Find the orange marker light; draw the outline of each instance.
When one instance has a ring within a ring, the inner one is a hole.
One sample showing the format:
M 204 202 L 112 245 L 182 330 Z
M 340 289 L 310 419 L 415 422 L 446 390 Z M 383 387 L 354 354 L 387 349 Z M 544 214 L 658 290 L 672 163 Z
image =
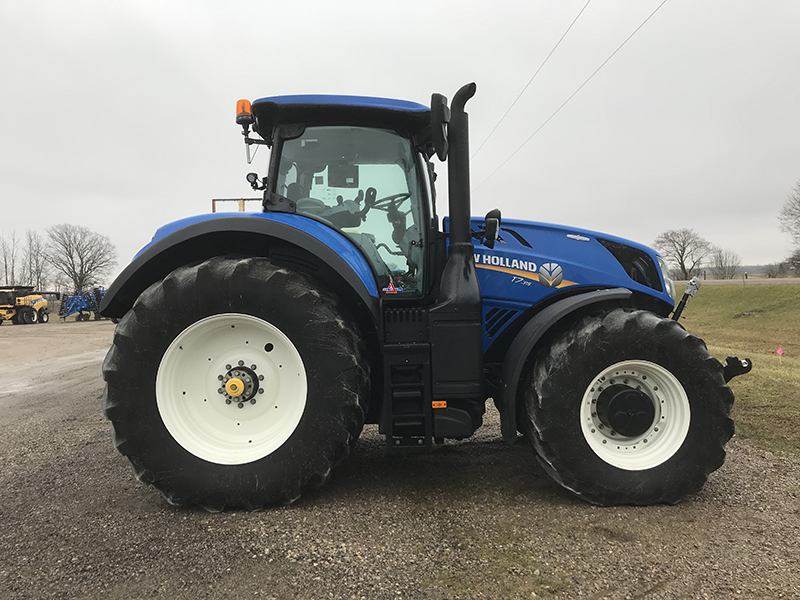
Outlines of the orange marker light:
M 447 401 L 432 401 L 432 408 L 435 409 L 443 408 L 447 408 Z
M 236 123 L 243 126 L 252 124 L 254 120 L 250 101 L 246 99 L 241 99 L 237 101 L 236 113 Z

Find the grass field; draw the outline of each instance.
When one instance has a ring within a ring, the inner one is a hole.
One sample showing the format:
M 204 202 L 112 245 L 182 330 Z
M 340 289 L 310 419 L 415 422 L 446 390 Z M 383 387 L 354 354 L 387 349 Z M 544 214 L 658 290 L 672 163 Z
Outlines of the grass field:
M 736 428 L 736 438 L 772 452 L 786 452 L 800 457 L 800 285 L 752 285 L 731 284 L 704 286 L 688 305 L 681 322 L 688 331 L 704 339 L 711 353 L 722 361 L 729 355 L 752 359 L 754 367 L 751 373 L 735 378 L 730 384 L 736 396 L 733 412 Z M 777 352 L 780 347 L 784 353 L 781 357 Z

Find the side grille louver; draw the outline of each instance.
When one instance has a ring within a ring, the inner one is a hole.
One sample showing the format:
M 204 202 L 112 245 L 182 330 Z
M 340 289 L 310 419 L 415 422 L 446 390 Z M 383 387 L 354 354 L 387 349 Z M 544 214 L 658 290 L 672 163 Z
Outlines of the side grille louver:
M 514 317 L 518 312 L 517 310 L 507 309 L 493 308 L 486 314 L 486 333 L 487 337 L 494 337 L 512 317 Z

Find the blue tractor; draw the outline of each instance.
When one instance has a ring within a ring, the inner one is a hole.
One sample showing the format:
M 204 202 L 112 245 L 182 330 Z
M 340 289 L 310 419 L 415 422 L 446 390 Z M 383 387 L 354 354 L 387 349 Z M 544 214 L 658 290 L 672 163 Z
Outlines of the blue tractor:
M 429 452 L 446 439 L 467 439 L 481 426 L 488 398 L 499 410 L 503 437 L 510 443 L 525 436 L 545 469 L 559 483 L 584 500 L 598 505 L 672 503 L 702 487 L 709 473 L 721 466 L 734 426 L 730 417 L 733 395 L 726 381 L 749 368 L 747 361 L 730 358 L 726 367 L 709 355 L 703 340 L 686 332 L 676 319 L 675 289 L 663 259 L 647 246 L 593 231 L 518 220 L 502 220 L 498 209 L 481 218 L 470 217 L 468 122 L 465 106 L 476 90 L 473 83 L 460 88 L 449 107 L 446 97 L 434 93 L 430 106 L 384 98 L 310 95 L 269 97 L 236 104 L 247 150 L 263 145 L 271 149 L 265 173 L 246 176 L 253 189 L 263 191 L 263 213 L 209 213 L 162 226 L 102 298 L 101 314 L 119 320 L 103 369 L 106 385 L 103 403 L 117 449 L 129 459 L 139 480 L 154 485 L 169 502 L 217 511 L 231 506 L 252 509 L 294 501 L 305 491 L 319 487 L 353 447 L 365 423 L 378 424 L 389 453 Z M 449 219 L 436 212 L 433 155 L 448 163 Z

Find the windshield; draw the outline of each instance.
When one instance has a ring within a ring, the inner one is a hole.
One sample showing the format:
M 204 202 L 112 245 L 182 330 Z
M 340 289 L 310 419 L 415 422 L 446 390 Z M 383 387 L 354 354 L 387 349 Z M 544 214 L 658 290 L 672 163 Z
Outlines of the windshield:
M 308 127 L 299 138 L 287 140 L 283 143 L 275 192 L 295 202 L 297 212 L 325 222 L 340 230 L 358 245 L 370 262 L 378 278 L 379 289 L 386 294 L 420 294 L 422 289 L 424 233 L 423 198 L 416 166 L 415 154 L 409 140 L 391 131 L 368 128 L 344 126 Z

